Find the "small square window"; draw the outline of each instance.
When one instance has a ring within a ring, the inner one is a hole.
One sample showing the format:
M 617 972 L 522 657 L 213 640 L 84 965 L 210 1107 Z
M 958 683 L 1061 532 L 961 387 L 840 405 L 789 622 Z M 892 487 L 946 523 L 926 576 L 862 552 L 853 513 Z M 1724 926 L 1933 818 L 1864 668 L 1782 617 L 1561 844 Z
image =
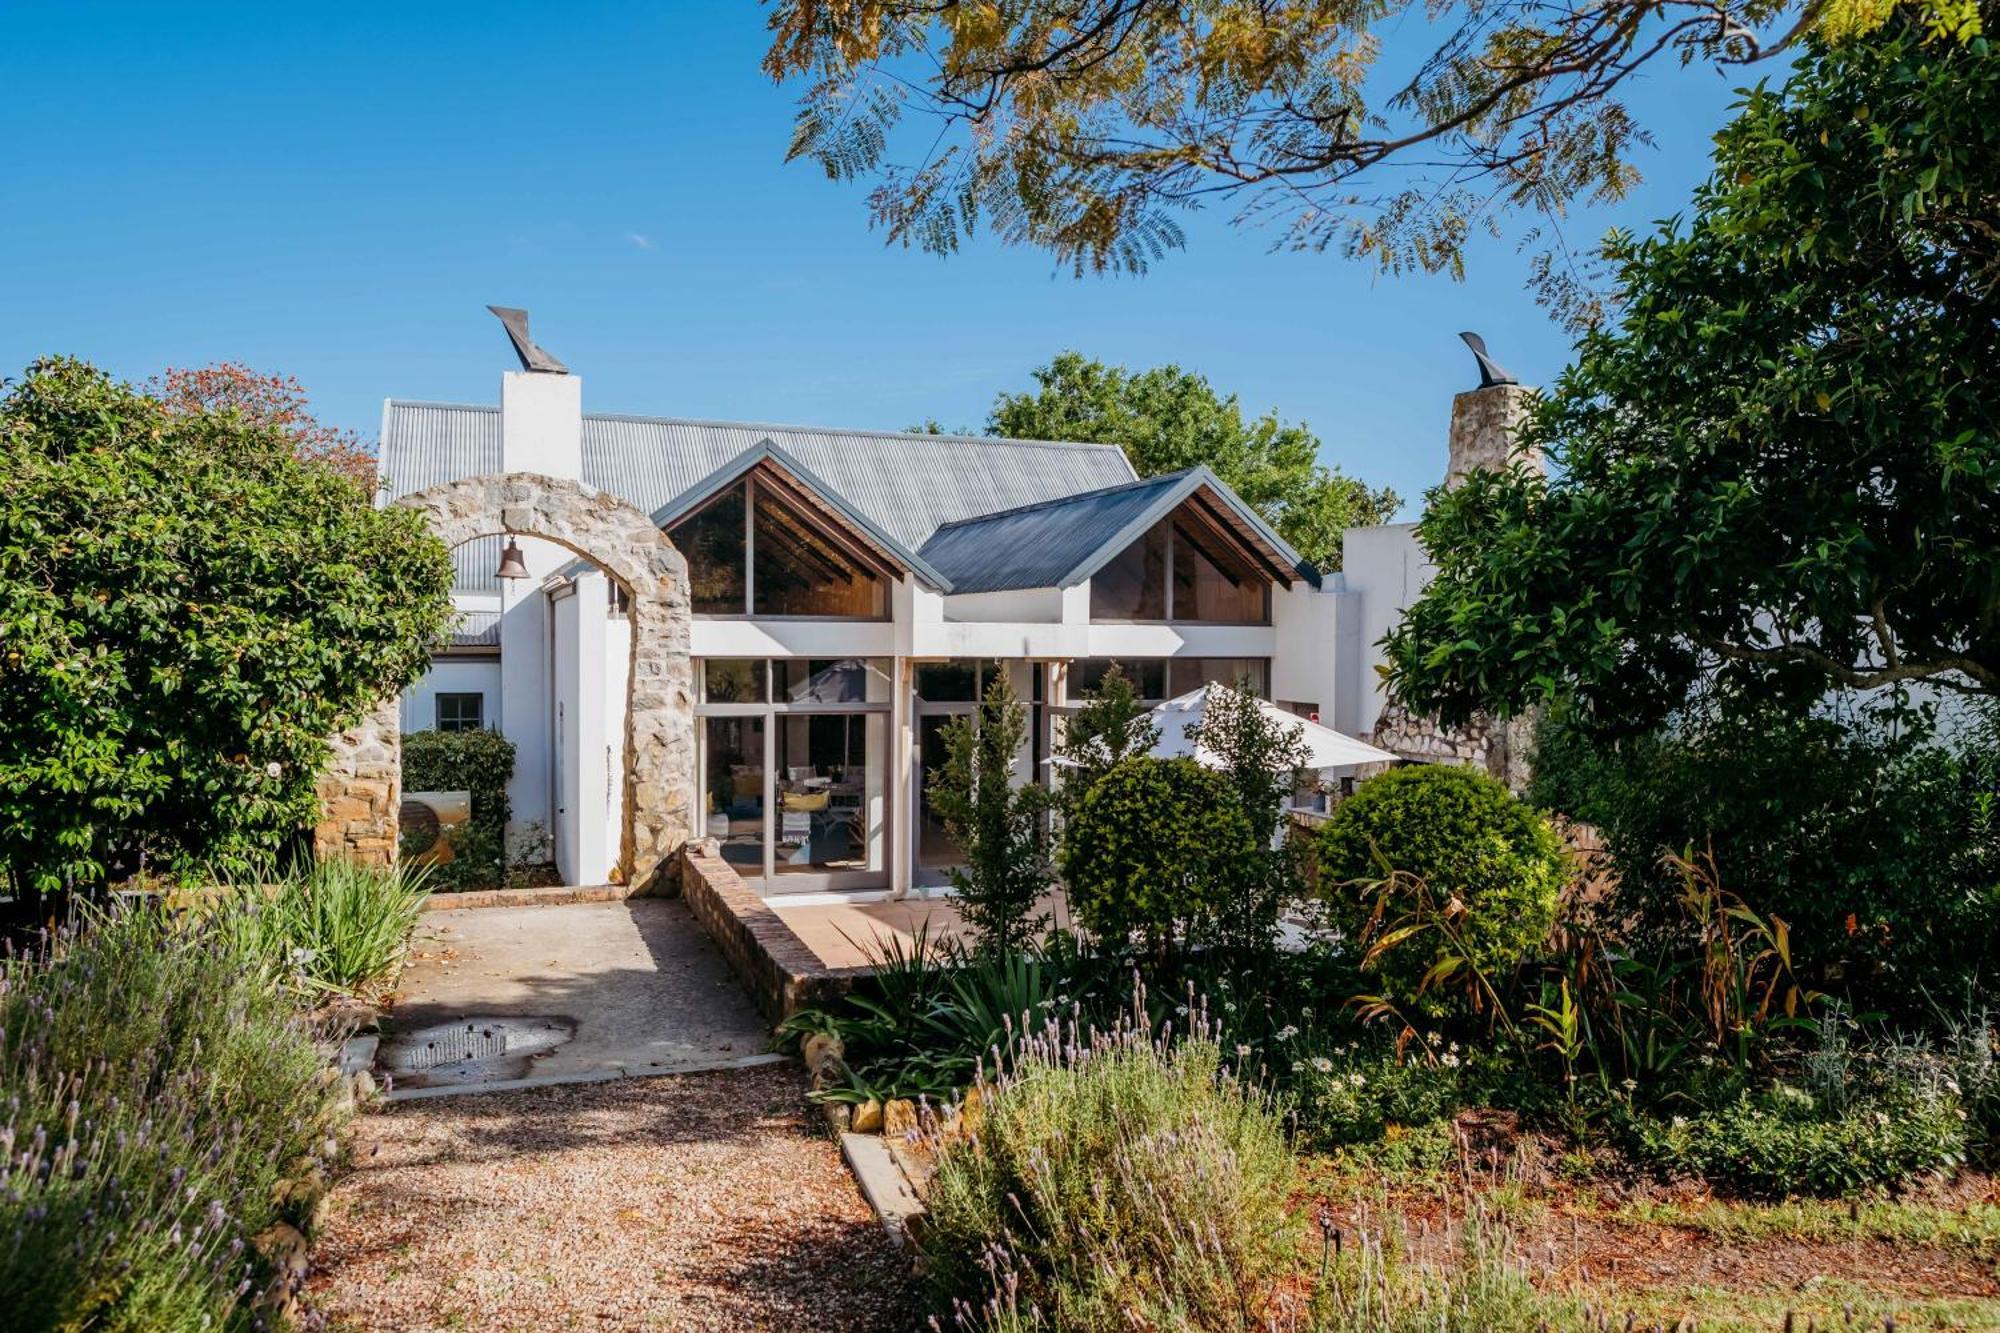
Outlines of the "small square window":
M 703 700 L 709 703 L 762 703 L 766 701 L 766 659 L 707 659 L 703 664 L 704 691 Z
M 440 693 L 435 696 L 435 728 L 441 732 L 476 730 L 483 728 L 483 695 L 479 693 Z

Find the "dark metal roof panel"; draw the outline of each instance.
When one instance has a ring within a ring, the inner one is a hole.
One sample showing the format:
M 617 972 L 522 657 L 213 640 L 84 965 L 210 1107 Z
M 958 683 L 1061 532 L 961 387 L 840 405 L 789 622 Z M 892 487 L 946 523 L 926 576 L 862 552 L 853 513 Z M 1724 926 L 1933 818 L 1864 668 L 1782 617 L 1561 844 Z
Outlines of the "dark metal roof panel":
M 681 419 L 585 414 L 582 423 L 582 480 L 651 512 L 662 508 L 732 460 L 768 440 L 790 455 L 896 540 L 914 550 L 941 524 L 1131 481 L 1135 476 L 1122 450 L 1110 445 L 823 429 Z M 492 407 L 390 401 L 385 410 L 381 453 L 386 492 L 393 498 L 446 480 L 498 472 L 501 467 L 500 412 Z
M 960 522 L 940 528 L 918 553 L 951 581 L 953 592 L 964 593 L 1065 586 L 1074 570 L 1088 562 L 1110 541 L 1150 511 L 1182 484 L 1186 474 L 1173 474 Z

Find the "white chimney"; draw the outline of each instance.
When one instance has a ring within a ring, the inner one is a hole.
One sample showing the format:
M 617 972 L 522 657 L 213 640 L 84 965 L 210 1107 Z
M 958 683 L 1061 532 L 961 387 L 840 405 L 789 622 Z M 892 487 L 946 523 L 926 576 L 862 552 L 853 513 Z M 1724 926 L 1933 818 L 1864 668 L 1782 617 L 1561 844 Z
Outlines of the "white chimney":
M 502 375 L 502 471 L 529 472 L 581 481 L 581 382 L 562 363 L 533 342 L 529 335 L 526 310 L 488 306 L 506 328 L 523 369 Z
M 502 376 L 502 471 L 507 472 L 531 472 L 571 480 L 581 480 L 581 382 L 578 376 L 536 371 L 515 371 Z

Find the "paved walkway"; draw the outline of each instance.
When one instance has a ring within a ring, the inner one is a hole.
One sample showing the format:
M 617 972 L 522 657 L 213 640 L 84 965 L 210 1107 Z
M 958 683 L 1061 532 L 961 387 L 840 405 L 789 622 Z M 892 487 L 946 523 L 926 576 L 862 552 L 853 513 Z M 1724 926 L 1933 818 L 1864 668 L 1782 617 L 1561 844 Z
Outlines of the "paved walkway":
M 767 900 L 778 916 L 825 965 L 836 968 L 868 965 L 878 957 L 885 943 L 894 941 L 907 949 L 920 929 L 932 938 L 960 935 L 965 929 L 952 897 L 941 895 L 933 898 L 910 897 L 905 899 L 788 906 L 781 894 Z M 1067 924 L 1066 905 L 1059 895 L 1051 895 L 1040 904 L 1040 911 L 1060 924 Z
M 431 911 L 422 918 L 395 1001 L 386 1014 L 379 1062 L 397 1096 L 532 1080 L 575 1081 L 725 1067 L 769 1058 L 769 1029 L 698 924 L 678 900 L 636 899 L 617 902 Z
M 825 1135 L 809 1120 L 803 1071 L 790 1062 L 747 1070 L 550 1087 L 394 1104 L 357 1122 L 356 1168 L 335 1189 L 313 1251 L 306 1298 L 338 1330 L 658 1330 L 906 1330 L 921 1326 L 907 1260 L 896 1252 Z

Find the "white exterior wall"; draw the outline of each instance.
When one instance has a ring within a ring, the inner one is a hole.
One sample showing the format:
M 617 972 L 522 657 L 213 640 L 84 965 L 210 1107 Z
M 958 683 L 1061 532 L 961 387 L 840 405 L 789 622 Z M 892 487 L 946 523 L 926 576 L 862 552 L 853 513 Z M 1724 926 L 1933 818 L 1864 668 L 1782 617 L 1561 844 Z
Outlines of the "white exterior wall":
M 1353 714 L 1340 728 L 1363 736 L 1373 729 L 1385 701 L 1377 668 L 1387 661 L 1380 644 L 1436 571 L 1416 538 L 1414 524 L 1395 524 L 1347 529 L 1343 543 L 1344 582 L 1357 610 L 1353 676 L 1356 683 Z
M 585 691 L 579 689 L 580 600 L 572 586 L 549 593 L 545 614 L 550 618 L 553 650 L 551 656 L 553 715 L 550 722 L 551 764 L 551 810 L 549 823 L 557 872 L 565 884 L 596 883 L 586 877 L 578 852 L 579 754 L 589 733 L 582 727 Z
M 578 376 L 516 370 L 502 375 L 502 472 L 532 472 L 572 480 L 581 480 L 581 380 Z
M 1274 587 L 1272 594 L 1273 641 L 1270 692 L 1272 700 L 1309 704 L 1325 724 L 1333 727 L 1340 700 L 1338 633 L 1345 596 L 1336 579 L 1327 579 L 1321 588 L 1301 581 L 1289 589 Z
M 542 582 L 576 554 L 553 543 L 526 537 L 518 539 L 530 577 L 503 582 L 501 594 L 502 730 L 516 745 L 516 770 L 508 791 L 512 814 L 507 837 L 510 858 L 534 863 L 550 859 L 555 816 L 551 796 L 555 755 L 550 729 L 555 709 L 550 670 L 554 644 Z M 570 480 L 581 480 L 581 380 L 578 376 L 519 371 L 502 375 L 502 472 L 533 472 Z
M 550 798 L 554 759 L 550 728 L 554 696 L 549 670 L 553 652 L 548 600 L 541 587 L 544 580 L 573 557 L 567 549 L 535 538 L 520 538 L 519 543 L 530 577 L 502 582 L 500 627 L 501 671 L 500 717 L 494 725 L 515 744 L 515 772 L 508 789 L 511 813 L 507 837 L 510 858 L 531 863 L 548 861 L 553 822 Z
M 433 730 L 436 722 L 436 695 L 442 693 L 480 693 L 483 697 L 482 715 L 488 728 L 497 729 L 501 676 L 500 660 L 496 657 L 438 658 L 423 677 L 404 691 L 400 705 L 400 728 L 405 732 Z
M 620 854 L 627 680 L 630 642 L 629 621 L 609 615 L 607 576 L 593 569 L 547 595 L 554 626 L 552 715 L 556 720 L 553 788 L 556 796 L 552 825 L 557 870 L 566 884 L 599 884 L 609 882 Z
M 606 875 L 618 864 L 623 838 L 623 798 L 625 774 L 625 717 L 630 665 L 631 631 L 629 618 L 606 616 L 603 621 L 603 645 L 599 670 L 603 744 L 600 748 L 604 770 L 593 793 L 601 792 L 594 820 L 598 838 L 595 860 L 586 864 L 604 866 Z M 588 813 L 594 794 L 584 800 L 584 810 Z

